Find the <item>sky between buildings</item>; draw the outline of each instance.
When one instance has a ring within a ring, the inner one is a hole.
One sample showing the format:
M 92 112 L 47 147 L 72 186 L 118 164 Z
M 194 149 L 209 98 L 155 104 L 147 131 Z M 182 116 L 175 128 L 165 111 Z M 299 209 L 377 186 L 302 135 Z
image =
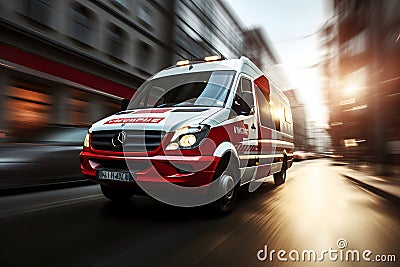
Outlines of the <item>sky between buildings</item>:
M 281 62 L 283 68 L 291 83 L 292 88 L 298 89 L 300 93 L 300 100 L 305 104 L 308 120 L 316 121 L 317 125 L 323 125 L 327 124 L 327 109 L 323 102 L 322 81 L 322 71 L 318 65 L 322 59 L 323 52 L 321 48 L 321 41 L 318 32 L 328 18 L 328 8 L 330 5 L 330 0 L 304 0 L 300 1 L 292 0 L 225 0 L 231 7 L 245 26 L 250 27 L 262 26 L 271 40 Z

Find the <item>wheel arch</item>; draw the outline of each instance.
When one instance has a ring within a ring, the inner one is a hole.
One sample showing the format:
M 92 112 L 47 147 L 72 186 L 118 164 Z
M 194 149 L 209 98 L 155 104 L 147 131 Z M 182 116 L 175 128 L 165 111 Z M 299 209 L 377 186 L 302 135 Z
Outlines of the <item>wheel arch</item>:
M 218 178 L 222 173 L 229 165 L 233 166 L 233 170 L 235 171 L 235 175 L 239 180 L 240 181 L 239 158 L 236 149 L 233 144 L 227 141 L 225 141 L 220 144 L 216 149 L 213 155 L 221 158 L 217 167 L 217 169 L 215 173 L 214 179 Z

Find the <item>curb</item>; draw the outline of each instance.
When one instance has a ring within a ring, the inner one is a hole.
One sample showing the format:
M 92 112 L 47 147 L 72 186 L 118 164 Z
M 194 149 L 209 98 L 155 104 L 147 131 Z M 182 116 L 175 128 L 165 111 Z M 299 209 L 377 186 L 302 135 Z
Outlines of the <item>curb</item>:
M 343 174 L 341 175 L 347 178 L 356 184 L 371 192 L 384 198 L 392 202 L 394 202 L 400 204 L 400 197 L 394 195 L 377 187 L 371 185 L 367 183 L 361 181 L 353 177 L 346 174 Z

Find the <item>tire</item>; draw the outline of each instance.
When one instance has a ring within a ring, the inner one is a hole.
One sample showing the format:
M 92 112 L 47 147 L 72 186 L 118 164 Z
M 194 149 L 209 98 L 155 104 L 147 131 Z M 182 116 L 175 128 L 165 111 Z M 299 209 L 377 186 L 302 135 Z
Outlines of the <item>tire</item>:
M 101 185 L 101 190 L 104 196 L 110 200 L 120 202 L 127 201 L 131 199 L 134 194 L 134 190 L 133 189 L 119 188 L 115 188 L 106 186 L 102 184 Z
M 285 157 L 283 162 L 282 167 L 280 172 L 276 173 L 273 175 L 274 179 L 274 182 L 276 186 L 282 185 L 286 181 L 286 177 L 287 173 L 286 174 L 287 168 L 287 158 Z
M 237 185 L 235 185 L 235 181 L 238 181 L 236 176 L 238 172 L 233 169 L 235 168 L 231 165 L 228 165 L 227 167 L 218 178 L 221 184 L 221 187 L 229 188 L 233 187 L 229 192 L 219 199 L 211 203 L 212 212 L 215 217 L 223 217 L 231 213 L 235 204 L 240 183 L 239 181 Z M 224 192 L 227 190 L 225 189 Z

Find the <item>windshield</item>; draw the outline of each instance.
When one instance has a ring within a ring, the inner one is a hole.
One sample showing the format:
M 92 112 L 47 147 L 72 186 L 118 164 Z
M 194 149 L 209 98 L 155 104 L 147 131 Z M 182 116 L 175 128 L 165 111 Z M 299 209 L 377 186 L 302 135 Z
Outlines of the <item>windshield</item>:
M 137 93 L 133 97 L 127 109 L 149 108 L 183 106 L 181 107 L 198 106 L 223 107 L 226 100 L 234 77 L 235 71 L 212 71 L 208 72 L 202 72 L 169 76 L 159 78 L 150 80 L 145 83 L 139 88 Z

